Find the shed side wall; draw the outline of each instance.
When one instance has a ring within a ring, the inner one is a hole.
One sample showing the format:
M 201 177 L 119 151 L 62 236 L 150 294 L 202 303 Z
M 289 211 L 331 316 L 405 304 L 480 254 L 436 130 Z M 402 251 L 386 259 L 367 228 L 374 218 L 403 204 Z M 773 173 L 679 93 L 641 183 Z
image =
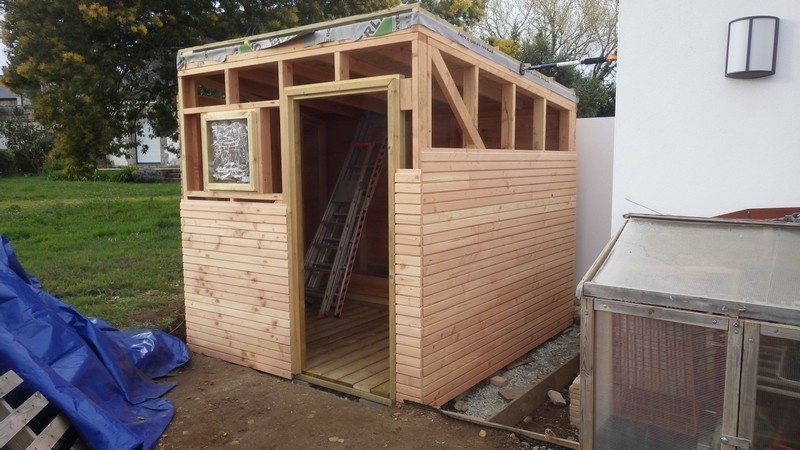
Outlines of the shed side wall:
M 422 336 L 422 287 L 421 270 L 423 258 L 421 224 L 422 224 L 421 203 L 422 193 L 421 170 L 401 169 L 395 175 L 395 343 L 396 399 L 421 402 L 422 396 L 421 342 Z
M 284 204 L 249 203 L 197 200 L 182 200 L 181 207 L 187 341 L 193 351 L 288 378 L 291 376 L 290 331 L 290 308 L 288 290 L 288 254 L 286 208 Z
M 576 158 L 574 152 L 426 149 L 422 151 L 418 193 L 413 192 L 412 180 L 397 184 L 396 205 L 398 211 L 418 212 L 418 225 L 411 223 L 414 214 L 398 215 L 398 235 L 406 232 L 410 241 L 414 230 L 420 233 L 419 265 L 397 263 L 397 397 L 439 406 L 479 382 L 572 324 L 573 310 L 572 288 L 575 250 Z M 398 236 L 397 254 L 413 257 Z M 419 295 L 415 297 L 410 289 L 418 281 Z

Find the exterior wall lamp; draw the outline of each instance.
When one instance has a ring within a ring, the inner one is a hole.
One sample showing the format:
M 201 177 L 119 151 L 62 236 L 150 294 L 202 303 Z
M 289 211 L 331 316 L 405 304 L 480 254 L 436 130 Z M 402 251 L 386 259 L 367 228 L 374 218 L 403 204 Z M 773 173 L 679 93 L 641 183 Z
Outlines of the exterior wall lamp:
M 727 55 L 726 60 L 726 77 L 744 79 L 764 77 L 775 74 L 779 18 L 772 16 L 749 16 L 730 21 L 728 29 Z

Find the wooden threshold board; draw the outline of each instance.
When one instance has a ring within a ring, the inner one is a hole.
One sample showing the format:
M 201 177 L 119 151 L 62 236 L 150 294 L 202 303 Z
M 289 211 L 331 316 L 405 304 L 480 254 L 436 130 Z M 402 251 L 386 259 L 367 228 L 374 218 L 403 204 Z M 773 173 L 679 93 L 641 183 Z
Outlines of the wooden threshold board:
M 349 392 L 362 392 L 376 396 L 388 398 L 390 393 L 389 384 L 389 339 L 388 308 L 384 306 L 353 301 L 346 302 L 341 318 L 329 317 L 319 320 L 314 317 L 316 312 L 314 305 L 307 307 L 306 316 L 306 368 L 302 371 L 304 375 L 326 381 L 333 386 L 342 385 Z

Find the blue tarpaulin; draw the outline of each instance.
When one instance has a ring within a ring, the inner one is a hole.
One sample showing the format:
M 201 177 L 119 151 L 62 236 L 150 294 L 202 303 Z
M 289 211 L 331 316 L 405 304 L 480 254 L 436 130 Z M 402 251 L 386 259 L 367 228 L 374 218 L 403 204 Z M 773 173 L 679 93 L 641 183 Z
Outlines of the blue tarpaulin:
M 8 240 L 0 235 L 0 374 L 13 369 L 24 381 L 22 388 L 40 392 L 70 419 L 87 445 L 94 449 L 149 449 L 154 447 L 173 415 L 173 405 L 162 397 L 175 384 L 154 382 L 152 378 L 163 376 L 188 361 L 189 353 L 185 344 L 171 335 L 155 330 L 117 330 L 102 320 L 85 317 L 75 309 L 42 290 L 37 279 L 26 272 L 18 261 Z

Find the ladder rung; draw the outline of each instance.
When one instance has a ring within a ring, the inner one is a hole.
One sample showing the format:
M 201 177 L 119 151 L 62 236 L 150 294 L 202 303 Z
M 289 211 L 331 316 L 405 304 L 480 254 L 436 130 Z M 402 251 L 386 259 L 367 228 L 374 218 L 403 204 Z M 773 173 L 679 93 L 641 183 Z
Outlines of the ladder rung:
M 337 248 L 338 244 L 341 239 L 338 237 L 323 237 L 320 242 L 312 242 L 310 245 L 313 247 L 320 249 L 324 249 Z

